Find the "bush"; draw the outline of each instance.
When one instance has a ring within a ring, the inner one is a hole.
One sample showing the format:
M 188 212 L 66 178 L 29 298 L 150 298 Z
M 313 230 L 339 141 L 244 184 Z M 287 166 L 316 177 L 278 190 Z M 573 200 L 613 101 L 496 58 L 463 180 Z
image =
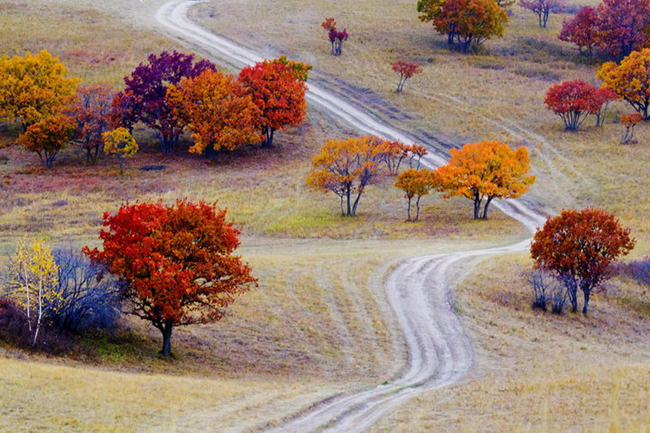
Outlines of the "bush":
M 25 316 L 14 302 L 8 298 L 0 298 L 0 340 L 8 344 L 16 346 L 22 346 L 29 345 L 30 337 L 27 326 L 27 321 Z
M 547 311 L 550 304 L 552 314 L 562 314 L 566 300 L 566 289 L 549 273 L 540 269 L 532 269 L 522 273 L 522 277 L 526 280 L 533 290 L 533 300 L 531 306 L 534 309 L 540 310 L 545 312 Z
M 105 275 L 105 269 L 100 265 L 91 263 L 83 253 L 68 247 L 53 250 L 54 259 L 59 268 L 58 273 L 59 284 L 57 291 L 59 296 L 54 300 L 55 304 L 52 310 L 51 326 L 62 332 L 78 334 L 92 329 L 113 331 L 119 317 L 119 299 L 115 280 Z

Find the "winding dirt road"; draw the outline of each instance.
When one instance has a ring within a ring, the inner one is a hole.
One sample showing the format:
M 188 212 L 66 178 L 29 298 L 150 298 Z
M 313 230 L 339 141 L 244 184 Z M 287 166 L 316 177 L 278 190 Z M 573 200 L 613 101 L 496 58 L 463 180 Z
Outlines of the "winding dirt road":
M 456 383 L 470 372 L 473 362 L 473 349 L 459 317 L 454 313 L 450 300 L 450 276 L 460 265 L 483 257 L 526 250 L 530 241 L 522 241 L 511 246 L 418 257 L 403 261 L 389 276 L 386 285 L 389 300 L 401 326 L 407 346 L 408 358 L 403 374 L 391 383 L 326 400 L 307 411 L 293 417 L 271 432 L 307 432 L 312 431 L 361 432 L 366 430 L 381 417 L 394 408 L 419 394 Z M 263 57 L 252 51 L 205 30 L 188 19 L 187 11 L 197 1 L 175 0 L 164 4 L 156 14 L 157 21 L 176 38 L 197 47 L 234 66 L 240 67 L 262 61 Z M 359 107 L 326 89 L 310 84 L 308 99 L 312 103 L 361 132 L 407 143 L 416 142 L 409 136 L 373 117 Z M 505 213 L 523 224 L 532 233 L 546 218 L 515 199 L 493 204 Z M 434 167 L 446 163 L 446 158 L 435 146 L 429 146 L 431 152 L 424 161 L 425 166 Z

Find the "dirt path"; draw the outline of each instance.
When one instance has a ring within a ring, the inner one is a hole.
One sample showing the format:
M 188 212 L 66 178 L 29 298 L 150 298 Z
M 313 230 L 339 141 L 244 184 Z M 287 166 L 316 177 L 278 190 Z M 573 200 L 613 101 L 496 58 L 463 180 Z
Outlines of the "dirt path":
M 363 432 L 390 410 L 423 392 L 457 383 L 471 371 L 473 360 L 472 347 L 459 318 L 454 312 L 450 301 L 451 277 L 460 265 L 466 265 L 468 261 L 510 252 L 523 251 L 528 248 L 528 240 L 510 246 L 413 258 L 402 262 L 390 275 L 386 284 L 389 300 L 402 328 L 408 351 L 408 359 L 401 376 L 392 382 L 323 401 L 312 408 L 293 417 L 271 432 L 305 432 L 317 430 L 344 432 Z M 186 12 L 197 1 L 175 0 L 165 4 L 156 14 L 157 21 L 175 37 L 237 67 L 251 64 L 263 60 L 260 55 L 233 42 L 213 34 L 190 21 Z M 415 142 L 408 135 L 382 122 L 347 100 L 326 89 L 310 84 L 308 100 L 323 110 L 361 132 L 407 143 Z M 522 223 L 532 233 L 546 218 L 519 201 L 509 200 L 493 204 L 508 215 Z M 446 156 L 430 145 L 431 152 L 424 162 L 425 166 L 433 167 L 446 163 Z

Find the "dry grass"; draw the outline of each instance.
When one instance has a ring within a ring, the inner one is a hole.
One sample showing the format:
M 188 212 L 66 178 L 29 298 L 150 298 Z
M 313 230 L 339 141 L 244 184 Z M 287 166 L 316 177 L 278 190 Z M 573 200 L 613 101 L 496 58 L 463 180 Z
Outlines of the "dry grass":
M 457 292 L 457 306 L 478 350 L 478 372 L 466 382 L 451 388 L 432 392 L 406 405 L 377 426 L 374 431 L 381 432 L 457 431 L 524 432 L 572 431 L 579 432 L 647 432 L 650 427 L 650 366 L 647 361 L 650 354 L 650 313 L 639 306 L 647 305 L 650 288 L 619 278 L 612 280 L 605 291 L 594 296 L 590 317 L 575 315 L 558 316 L 534 312 L 530 307 L 531 293 L 518 277 L 519 269 L 530 266 L 529 260 L 523 255 L 512 255 L 485 262 L 461 284 Z

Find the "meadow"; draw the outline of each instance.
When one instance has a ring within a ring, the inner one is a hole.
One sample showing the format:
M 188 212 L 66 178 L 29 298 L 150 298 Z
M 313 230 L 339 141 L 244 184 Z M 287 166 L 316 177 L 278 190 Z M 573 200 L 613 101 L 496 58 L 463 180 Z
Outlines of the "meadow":
M 43 429 L 67 431 L 197 431 L 219 424 L 222 431 L 260 430 L 330 395 L 381 383 L 397 376 L 405 358 L 404 342 L 386 299 L 383 279 L 400 259 L 417 255 L 507 244 L 527 236 L 522 226 L 496 211 L 488 222 L 471 221 L 471 204 L 463 199 L 442 200 L 438 194 L 425 198 L 422 222 L 406 223 L 403 195 L 387 180 L 367 190 L 357 219 L 339 217 L 337 198 L 310 191 L 304 183 L 312 156 L 325 140 L 357 134 L 312 108 L 304 125 L 280 134 L 273 150 L 248 147 L 214 162 L 182 152 L 167 158 L 157 153 L 155 139 L 143 129 L 136 132 L 144 150 L 128 163 L 126 176 L 118 176 L 115 162 L 105 158 L 97 168 L 82 165 L 82 155 L 72 147 L 64 151 L 52 172 L 39 168 L 37 158 L 12 145 L 18 133 L 9 126 L 0 134 L 0 247 L 4 257 L 23 234 L 48 236 L 55 243 L 95 245 L 103 211 L 114 211 L 124 202 L 186 198 L 217 201 L 244 232 L 241 252 L 260 280 L 260 289 L 243 295 L 220 323 L 186 328 L 174 335 L 176 356 L 171 362 L 157 358 L 159 334 L 142 323 L 127 319 L 125 331 L 112 338 L 85 341 L 87 352 L 67 357 L 50 357 L 0 346 L 0 374 L 9 379 L 0 384 L 0 423 L 28 431 Z M 443 38 L 417 19 L 414 1 L 220 0 L 193 6 L 191 17 L 205 27 L 273 57 L 283 54 L 314 65 L 313 82 L 334 86 L 379 117 L 422 138 L 437 136 L 456 146 L 487 138 L 530 147 L 538 181 L 524 200 L 546 210 L 597 205 L 615 212 L 640 241 L 632 258 L 646 257 L 650 248 L 647 187 L 648 125 L 640 125 L 637 145 L 619 146 L 622 125 L 615 123 L 618 115 L 631 110 L 617 102 L 605 127 L 565 134 L 558 119 L 543 106 L 544 91 L 554 82 L 579 77 L 595 84 L 596 63 L 579 57 L 574 49 L 556 39 L 563 16 L 552 16 L 548 30 L 536 28 L 536 16 L 515 7 L 504 39 L 488 41 L 482 52 L 470 56 L 448 50 Z M 530 310 L 528 289 L 519 278 L 519 268 L 531 266 L 525 253 L 489 260 L 466 275 L 456 294 L 455 305 L 477 349 L 477 371 L 462 384 L 420 396 L 375 426 L 374 431 L 639 431 L 647 431 L 650 420 L 648 387 L 650 314 L 647 288 L 627 279 L 617 279 L 595 298 L 591 317 L 541 315 Z M 152 16 L 163 0 L 128 1 L 14 0 L 0 2 L 0 52 L 11 55 L 44 48 L 61 57 L 73 74 L 89 82 L 107 82 L 119 87 L 123 76 L 153 51 L 192 49 L 164 35 Z M 351 33 L 340 58 L 330 56 L 322 19 L 332 16 Z M 403 94 L 395 94 L 397 76 L 389 69 L 395 60 L 417 61 L 425 71 L 408 82 Z M 163 165 L 165 170 L 143 171 L 142 167 Z

